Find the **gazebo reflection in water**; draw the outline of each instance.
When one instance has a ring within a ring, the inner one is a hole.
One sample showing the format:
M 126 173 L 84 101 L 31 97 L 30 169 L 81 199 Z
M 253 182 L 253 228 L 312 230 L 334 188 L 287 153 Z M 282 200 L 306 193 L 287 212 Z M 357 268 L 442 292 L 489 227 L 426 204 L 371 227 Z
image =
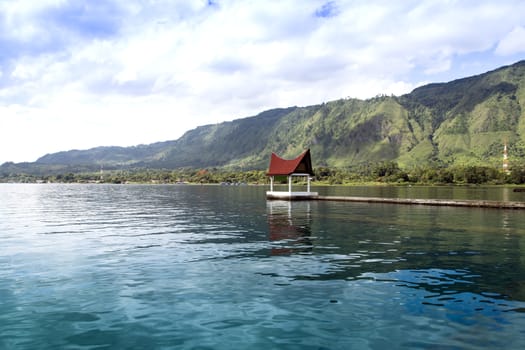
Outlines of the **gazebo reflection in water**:
M 311 239 L 311 210 L 309 201 L 302 201 L 296 202 L 276 200 L 272 201 L 267 201 L 267 214 L 269 230 L 269 241 L 272 242 L 271 255 L 286 255 L 309 252 L 313 249 L 313 243 Z

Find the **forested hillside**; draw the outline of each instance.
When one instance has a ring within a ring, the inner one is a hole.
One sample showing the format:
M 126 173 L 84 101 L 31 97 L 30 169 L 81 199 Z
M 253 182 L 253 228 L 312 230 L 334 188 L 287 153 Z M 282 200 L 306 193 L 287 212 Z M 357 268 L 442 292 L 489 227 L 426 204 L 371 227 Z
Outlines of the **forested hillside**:
M 41 173 L 57 171 L 81 171 L 103 167 L 107 169 L 151 168 L 158 169 L 201 168 L 265 169 L 272 151 L 286 157 L 294 157 L 306 148 L 310 148 L 314 167 L 324 166 L 344 168 L 358 167 L 364 164 L 385 161 L 397 162 L 403 168 L 425 165 L 440 167 L 455 165 L 485 165 L 497 167 L 501 164 L 503 145 L 508 143 L 510 163 L 521 164 L 525 159 L 525 60 L 515 64 L 480 75 L 443 83 L 426 85 L 402 96 L 379 96 L 368 100 L 344 99 L 311 106 L 269 110 L 252 117 L 211 125 L 202 126 L 188 132 L 178 140 L 133 147 L 100 147 L 88 150 L 67 151 L 43 156 L 34 163 L 15 164 L 6 162 L 0 169 L 0 173 L 27 172 Z

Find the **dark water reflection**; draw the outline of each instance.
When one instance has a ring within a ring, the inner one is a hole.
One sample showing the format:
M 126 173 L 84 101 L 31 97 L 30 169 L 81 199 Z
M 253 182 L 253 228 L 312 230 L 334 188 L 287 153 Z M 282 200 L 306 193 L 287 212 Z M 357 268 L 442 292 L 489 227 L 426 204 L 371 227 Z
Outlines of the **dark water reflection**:
M 317 276 L 297 275 L 293 278 L 318 279 L 369 279 L 406 282 L 406 286 L 423 288 L 432 293 L 446 294 L 467 291 L 479 294 L 487 293 L 494 297 L 525 301 L 525 261 L 522 248 L 525 248 L 525 227 L 521 221 L 522 212 L 485 209 L 435 207 L 313 202 L 269 202 L 270 238 L 278 237 L 283 227 L 288 234 L 284 246 L 289 248 L 288 252 L 311 253 L 333 258 L 332 271 Z M 295 244 L 300 246 L 303 241 L 308 241 L 308 250 L 293 249 Z
M 39 349 L 69 348 L 82 349 L 116 348 L 253 349 L 395 349 L 418 348 L 476 349 L 495 348 L 518 349 L 525 348 L 525 225 L 522 211 L 334 202 L 266 202 L 263 187 L 169 186 L 0 185 L 0 240 L 4 248 L 0 251 L 0 348 Z
M 313 248 L 311 225 L 311 213 L 310 202 L 303 202 L 301 207 L 295 206 L 292 210 L 292 203 L 285 201 L 267 201 L 268 217 L 269 241 L 275 243 L 272 247 L 271 254 L 276 255 L 311 252 Z
M 366 282 L 383 286 L 382 292 L 390 289 L 388 296 L 376 290 L 367 291 L 382 299 L 385 307 L 395 309 L 402 305 L 401 313 L 419 317 L 432 316 L 438 325 L 441 321 L 485 331 L 500 331 L 505 327 L 516 327 L 516 343 L 512 342 L 504 347 L 519 348 L 525 339 L 524 330 L 517 330 L 525 325 L 525 234 L 521 212 L 463 208 L 408 206 L 314 202 L 269 203 L 270 237 L 273 237 L 274 217 L 281 223 L 286 216 L 287 232 L 303 232 L 302 228 L 308 227 L 308 250 L 294 249 L 294 244 L 305 240 L 299 233 L 286 244 L 287 253 L 310 254 L 318 258 L 319 265 L 324 265 L 324 269 L 287 271 L 285 276 L 295 281 L 325 281 L 344 280 L 358 288 Z M 485 347 L 490 344 L 497 347 L 498 341 L 492 342 L 487 334 L 479 338 L 465 333 L 457 338 L 469 344 L 441 343 L 444 347 Z M 413 336 L 411 341 L 402 343 L 403 347 L 432 347 L 437 345 Z M 375 303 L 373 297 L 364 303 Z M 339 303 L 340 299 L 334 298 L 330 302 Z M 275 216 L 276 207 L 281 214 Z

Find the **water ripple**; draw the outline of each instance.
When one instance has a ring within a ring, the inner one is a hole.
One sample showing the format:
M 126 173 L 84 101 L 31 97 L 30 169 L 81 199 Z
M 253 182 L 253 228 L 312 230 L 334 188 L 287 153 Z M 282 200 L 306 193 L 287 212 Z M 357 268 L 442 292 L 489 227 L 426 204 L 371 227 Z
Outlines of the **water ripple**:
M 525 270 L 521 249 L 525 240 L 525 228 L 519 213 L 439 208 L 383 206 L 342 203 L 291 202 L 265 203 L 263 187 L 228 188 L 209 186 L 0 185 L 0 237 L 3 248 L 0 253 L 0 347 L 21 349 L 180 348 L 320 349 L 491 348 L 524 348 Z

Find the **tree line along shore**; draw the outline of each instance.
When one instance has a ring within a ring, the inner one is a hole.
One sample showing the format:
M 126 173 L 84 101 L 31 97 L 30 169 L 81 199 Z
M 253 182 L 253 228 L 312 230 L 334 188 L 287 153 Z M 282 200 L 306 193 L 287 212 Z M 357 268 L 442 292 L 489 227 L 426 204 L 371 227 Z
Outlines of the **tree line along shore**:
M 496 167 L 473 165 L 442 167 L 423 166 L 406 169 L 400 168 L 396 162 L 389 161 L 367 164 L 349 168 L 314 167 L 313 183 L 321 185 L 341 185 L 381 183 L 390 184 L 453 184 L 457 185 L 472 184 L 502 185 L 509 184 L 517 185 L 525 183 L 525 165 L 511 168 L 508 172 Z M 154 183 L 171 184 L 178 183 L 201 184 L 267 184 L 268 180 L 265 170 L 235 170 L 220 168 L 209 168 L 205 169 L 179 169 L 175 170 L 141 169 L 111 170 L 92 172 L 71 172 L 45 175 L 23 174 L 0 174 L 0 182 L 7 183 L 11 182 L 22 183 L 112 183 L 116 184 L 133 183 Z M 285 184 L 286 178 L 282 177 L 281 181 Z

